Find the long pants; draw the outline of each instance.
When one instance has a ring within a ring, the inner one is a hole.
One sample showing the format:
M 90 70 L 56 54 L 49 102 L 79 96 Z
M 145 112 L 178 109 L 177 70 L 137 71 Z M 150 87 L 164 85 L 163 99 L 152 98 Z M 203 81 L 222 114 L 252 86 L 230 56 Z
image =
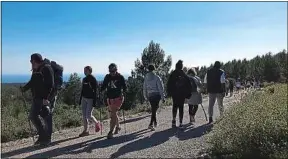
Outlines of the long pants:
M 196 113 L 198 109 L 198 105 L 190 105 L 189 103 L 189 115 L 191 116 L 195 116 Z
M 98 122 L 95 117 L 94 117 L 92 113 L 93 113 L 93 108 L 94 110 L 93 103 L 93 99 L 90 99 L 82 97 L 81 103 L 82 107 L 82 113 L 83 119 L 84 131 L 88 131 L 88 120 L 94 122 L 96 124 Z
M 151 106 L 152 113 L 151 118 L 150 125 L 157 124 L 156 113 L 159 107 L 159 103 L 161 99 L 161 96 L 159 95 L 154 95 L 150 97 L 149 98 L 149 102 Z
M 29 117 L 29 118 L 35 127 L 39 136 L 39 140 L 41 141 L 49 139 L 48 138 L 48 134 L 44 127 L 44 126 L 41 121 L 40 117 L 43 106 L 43 99 L 33 99 L 33 102 L 30 110 Z
M 213 117 L 213 111 L 216 99 L 217 99 L 217 101 L 220 113 L 220 116 L 222 116 L 224 111 L 223 102 L 223 100 L 224 98 L 222 93 L 209 93 L 209 104 L 208 111 L 209 117 Z
M 41 116 L 44 120 L 45 123 L 45 127 L 44 127 L 46 130 L 48 134 L 48 139 L 52 140 L 51 139 L 53 131 L 53 111 L 55 107 L 57 98 L 57 95 L 53 97 L 50 100 L 50 108 L 49 108 L 50 110 L 48 114 L 49 115 L 41 115 Z
M 172 108 L 173 122 L 176 118 L 178 108 L 179 110 L 179 121 L 181 125 L 183 121 L 184 109 L 184 107 L 185 97 L 175 96 L 172 97 L 173 103 L 173 110 Z

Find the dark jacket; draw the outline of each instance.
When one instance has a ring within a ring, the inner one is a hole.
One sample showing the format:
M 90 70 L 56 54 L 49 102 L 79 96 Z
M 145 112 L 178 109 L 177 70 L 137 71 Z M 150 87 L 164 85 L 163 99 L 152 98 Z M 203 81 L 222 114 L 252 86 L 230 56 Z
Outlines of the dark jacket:
M 44 64 L 37 68 L 39 69 L 33 71 L 30 81 L 23 87 L 23 90 L 26 91 L 29 89 L 31 89 L 33 97 L 33 98 L 40 99 L 50 99 L 51 96 L 53 91 L 54 85 L 54 74 L 52 69 L 50 65 Z
M 80 102 L 81 104 L 82 97 L 90 99 L 93 99 L 95 104 L 96 100 L 97 94 L 98 84 L 98 83 L 96 79 L 93 75 L 89 75 L 85 77 L 84 77 L 82 81 L 82 88 L 80 98 Z
M 112 99 L 122 96 L 124 92 L 125 93 L 127 88 L 126 85 L 124 77 L 120 74 L 118 73 L 114 76 L 109 75 L 111 74 L 107 74 L 104 79 L 103 83 L 101 87 L 101 92 L 107 89 L 107 98 Z M 123 92 L 122 91 L 123 89 Z
M 179 70 L 177 69 L 173 71 L 170 76 L 167 83 L 167 90 L 168 96 L 181 96 L 185 98 L 190 98 L 192 91 L 192 85 L 189 78 L 185 73 L 183 70 Z M 176 87 L 176 83 L 179 78 L 179 77 L 183 77 L 185 79 L 184 82 L 185 82 L 183 87 L 181 88 L 183 89 L 179 89 Z
M 221 76 L 224 72 L 223 70 L 219 69 L 213 67 L 212 69 L 211 67 L 211 69 L 207 71 L 207 89 L 208 93 L 221 93 L 225 92 L 225 83 L 221 83 Z

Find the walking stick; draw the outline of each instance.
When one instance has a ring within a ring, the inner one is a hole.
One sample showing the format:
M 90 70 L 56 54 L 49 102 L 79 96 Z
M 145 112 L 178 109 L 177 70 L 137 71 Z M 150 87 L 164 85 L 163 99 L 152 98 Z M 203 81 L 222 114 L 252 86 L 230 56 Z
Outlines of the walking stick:
M 31 123 L 29 117 L 28 108 L 27 110 L 27 105 L 24 95 L 23 91 L 21 90 L 22 97 L 24 104 L 24 108 L 25 106 L 26 113 L 28 117 L 28 121 L 30 130 L 32 137 L 34 143 L 35 141 L 32 128 Z
M 206 120 L 207 121 L 208 121 L 206 113 L 204 108 L 201 102 L 201 106 L 205 116 Z

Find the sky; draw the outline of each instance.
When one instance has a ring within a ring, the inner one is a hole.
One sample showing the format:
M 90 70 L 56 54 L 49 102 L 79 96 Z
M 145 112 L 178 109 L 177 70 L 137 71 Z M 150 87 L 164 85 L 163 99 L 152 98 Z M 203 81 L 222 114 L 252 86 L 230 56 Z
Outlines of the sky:
M 64 66 L 64 73 L 82 73 L 85 66 L 90 65 L 93 69 L 93 73 L 104 74 L 108 72 L 108 65 L 113 62 L 117 64 L 119 72 L 123 74 L 129 74 L 134 67 L 134 62 L 137 58 L 141 58 L 141 53 L 151 40 L 160 44 L 167 55 L 172 55 L 172 69 L 179 59 L 184 60 L 184 65 L 189 67 L 209 65 L 217 59 L 224 62 L 234 59 L 252 58 L 257 55 L 265 54 L 270 51 L 276 53 L 287 48 L 287 2 L 282 2 L 2 2 L 2 74 L 30 74 L 30 55 L 34 52 L 39 52 L 46 58 L 56 61 Z

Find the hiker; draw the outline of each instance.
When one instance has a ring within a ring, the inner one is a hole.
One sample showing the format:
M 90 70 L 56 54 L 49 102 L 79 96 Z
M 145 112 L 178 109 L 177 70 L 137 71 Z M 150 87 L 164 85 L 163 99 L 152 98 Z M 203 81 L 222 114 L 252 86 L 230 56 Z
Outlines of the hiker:
M 155 71 L 155 66 L 153 65 L 149 65 L 148 68 L 148 72 L 145 77 L 143 87 L 143 94 L 146 101 L 149 100 L 149 104 L 150 102 L 152 112 L 150 124 L 149 124 L 148 128 L 152 130 L 155 130 L 154 126 L 155 127 L 157 127 L 157 124 L 156 113 L 159 107 L 159 103 L 162 98 L 162 100 L 163 104 L 165 102 L 164 89 L 163 83 L 161 79 L 158 75 L 155 74 L 154 69 Z
M 124 101 L 124 97 L 126 92 L 126 85 L 124 77 L 119 73 L 117 71 L 117 66 L 115 63 L 111 63 L 108 67 L 110 73 L 106 75 L 104 79 L 103 83 L 101 87 L 101 91 L 102 93 L 105 89 L 106 90 L 107 102 L 111 120 L 110 121 L 110 130 L 107 136 L 108 140 L 109 139 L 113 138 L 113 132 L 114 130 L 114 134 L 118 134 L 118 133 L 121 129 L 119 123 L 119 119 L 117 113 L 120 109 Z
M 100 121 L 96 121 L 98 120 L 93 116 L 93 110 L 95 106 L 96 108 L 96 99 L 97 95 L 98 83 L 96 79 L 92 74 L 92 69 L 90 66 L 86 66 L 84 69 L 84 73 L 86 77 L 83 78 L 82 84 L 82 88 L 81 92 L 79 105 L 83 106 L 82 107 L 83 124 L 84 128 L 83 132 L 80 135 L 79 133 L 79 137 L 89 136 L 88 123 L 89 120 L 95 124 L 95 132 L 99 132 L 102 128 Z
M 236 90 L 239 94 L 239 92 L 241 88 L 241 82 L 239 77 L 236 82 Z
M 184 61 L 180 60 L 176 63 L 176 68 L 171 74 L 169 78 L 168 77 L 167 90 L 168 96 L 172 96 L 173 104 L 172 114 L 173 116 L 172 123 L 172 127 L 175 128 L 176 126 L 176 117 L 178 109 L 179 109 L 179 128 L 182 129 L 183 127 L 184 103 L 186 98 L 188 99 L 191 97 L 192 87 L 191 83 L 188 76 L 186 75 L 182 69 L 183 69 L 183 62 Z
M 234 96 L 233 95 L 234 83 L 233 79 L 232 78 L 231 80 L 230 78 L 229 83 L 230 97 Z
M 51 143 L 51 135 L 41 122 L 40 115 L 43 119 L 43 115 L 45 117 L 49 115 L 51 111 L 49 105 L 52 103 L 48 100 L 52 98 L 51 97 L 53 92 L 54 84 L 54 77 L 53 70 L 50 65 L 45 64 L 43 59 L 41 55 L 39 53 L 35 53 L 31 55 L 31 59 L 30 62 L 32 65 L 33 72 L 30 80 L 24 87 L 20 87 L 21 91 L 25 92 L 30 89 L 31 89 L 33 98 L 33 101 L 29 115 L 29 119 L 30 119 L 37 130 L 38 136 L 39 134 L 38 140 L 33 144 L 38 145 L 47 145 Z M 51 121 L 50 121 L 52 124 L 52 116 L 50 117 Z
M 215 104 L 216 98 L 217 100 L 217 101 L 220 113 L 220 116 L 222 116 L 224 111 L 223 102 L 223 100 L 225 96 L 225 72 L 219 68 L 221 68 L 221 63 L 218 61 L 216 61 L 213 67 L 214 68 L 209 69 L 206 74 L 204 80 L 204 82 L 207 88 L 207 90 L 209 94 L 209 105 L 208 109 L 209 117 L 209 123 L 212 123 L 213 121 L 213 108 Z
M 195 68 L 190 68 L 187 73 L 191 83 L 192 87 L 192 94 L 188 101 L 189 108 L 190 124 L 193 124 L 195 121 L 195 115 L 198 109 L 198 105 L 201 104 L 202 104 L 202 97 L 201 93 L 203 90 L 203 86 L 201 80 L 197 75 Z
M 225 96 L 228 96 L 229 90 L 229 86 L 230 84 L 228 79 L 226 79 L 225 82 Z

